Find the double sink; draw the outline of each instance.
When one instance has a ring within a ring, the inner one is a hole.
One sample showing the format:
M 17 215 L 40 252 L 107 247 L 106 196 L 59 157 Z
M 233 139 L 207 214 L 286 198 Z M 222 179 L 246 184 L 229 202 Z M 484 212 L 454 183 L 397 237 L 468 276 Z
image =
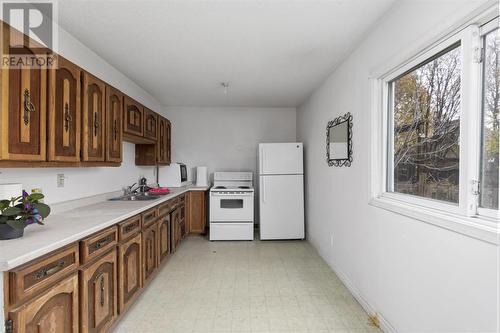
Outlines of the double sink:
M 160 198 L 160 196 L 159 195 L 151 194 L 148 192 L 142 192 L 140 193 L 133 193 L 109 199 L 111 201 L 141 201 L 154 200 Z

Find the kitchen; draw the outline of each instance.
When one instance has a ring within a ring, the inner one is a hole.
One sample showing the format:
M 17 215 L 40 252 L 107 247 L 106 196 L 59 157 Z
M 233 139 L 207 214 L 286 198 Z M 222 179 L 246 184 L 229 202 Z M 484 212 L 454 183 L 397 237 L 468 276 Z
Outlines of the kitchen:
M 378 128 L 370 78 L 384 78 L 388 67 L 411 69 L 422 63 L 412 57 L 463 26 L 478 25 L 480 37 L 496 30 L 499 3 L 495 1 L 374 1 L 240 1 L 113 1 L 91 2 L 73 0 L 56 3 L 56 53 L 60 55 L 59 69 L 3 70 L 0 151 L 0 184 L 17 183 L 30 195 L 42 192 L 45 197 L 34 203 L 42 216 L 46 204 L 52 209 L 41 225 L 27 225 L 21 238 L 0 241 L 1 298 L 0 330 L 8 332 L 319 332 L 495 332 L 498 309 L 498 230 L 495 213 L 483 221 L 480 213 L 452 219 L 423 210 L 428 216 L 392 204 L 377 197 Z M 283 175 L 291 176 L 275 187 L 264 179 Z M 3 51 L 11 37 L 5 27 L 2 34 Z M 17 99 L 16 121 L 6 126 Z M 401 171 L 400 179 L 411 179 L 412 168 Z M 335 126 L 347 124 L 339 140 Z M 484 282 L 478 285 L 472 272 L 480 272 Z M 271 160 L 282 164 L 276 169 L 266 169 Z M 428 190 L 436 197 L 445 186 Z M 260 144 L 279 143 L 276 151 Z M 135 192 L 122 201 L 126 187 Z M 454 284 L 445 282 L 447 276 L 456 276 Z M 302 182 L 289 188 L 298 175 Z M 460 188 L 460 208 L 465 193 Z M 7 189 L 1 199 L 11 198 Z M 405 183 L 404 192 L 414 189 Z M 40 124 L 38 132 L 30 121 Z M 302 152 L 293 158 L 295 148 Z

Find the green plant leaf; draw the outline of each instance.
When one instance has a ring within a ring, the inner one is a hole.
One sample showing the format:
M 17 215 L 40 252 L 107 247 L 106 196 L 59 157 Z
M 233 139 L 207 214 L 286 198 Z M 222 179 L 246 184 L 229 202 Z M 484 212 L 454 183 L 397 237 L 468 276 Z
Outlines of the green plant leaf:
M 9 217 L 8 216 L 0 215 L 0 224 L 5 224 L 7 221 Z
M 33 193 L 29 195 L 29 198 L 32 200 L 40 200 L 44 198 L 44 195 L 41 193 Z
M 47 205 L 43 203 L 36 203 L 35 202 L 34 207 L 38 209 L 40 215 L 44 218 L 46 218 L 50 213 L 50 207 Z
M 17 207 L 7 207 L 2 213 L 2 215 L 7 216 L 14 216 L 19 214 L 20 212 L 21 214 L 21 209 Z
M 7 223 L 8 225 L 17 230 L 22 230 L 24 229 L 26 225 L 25 225 L 24 221 L 20 220 L 8 220 Z
M 10 200 L 0 200 L 0 210 L 2 210 L 10 206 Z

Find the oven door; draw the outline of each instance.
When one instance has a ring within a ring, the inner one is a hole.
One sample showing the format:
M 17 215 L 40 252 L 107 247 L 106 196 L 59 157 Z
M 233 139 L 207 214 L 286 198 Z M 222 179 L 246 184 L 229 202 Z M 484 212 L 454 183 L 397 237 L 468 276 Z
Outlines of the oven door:
M 210 197 L 210 221 L 225 222 L 231 222 L 244 221 L 253 222 L 254 214 L 254 197 L 252 192 L 241 194 L 232 194 L 217 192 L 211 192 Z

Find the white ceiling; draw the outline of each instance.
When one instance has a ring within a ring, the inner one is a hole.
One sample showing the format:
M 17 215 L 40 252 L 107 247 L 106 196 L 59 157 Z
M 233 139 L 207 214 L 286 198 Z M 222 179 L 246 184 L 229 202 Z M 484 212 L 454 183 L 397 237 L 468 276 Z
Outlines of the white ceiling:
M 395 0 L 174 0 L 116 0 L 98 1 L 66 0 L 58 2 L 59 12 L 59 24 L 66 30 L 146 90 L 166 106 L 222 106 L 291 107 L 300 105 L 360 40 Z M 230 82 L 227 96 L 219 83 L 224 81 Z

